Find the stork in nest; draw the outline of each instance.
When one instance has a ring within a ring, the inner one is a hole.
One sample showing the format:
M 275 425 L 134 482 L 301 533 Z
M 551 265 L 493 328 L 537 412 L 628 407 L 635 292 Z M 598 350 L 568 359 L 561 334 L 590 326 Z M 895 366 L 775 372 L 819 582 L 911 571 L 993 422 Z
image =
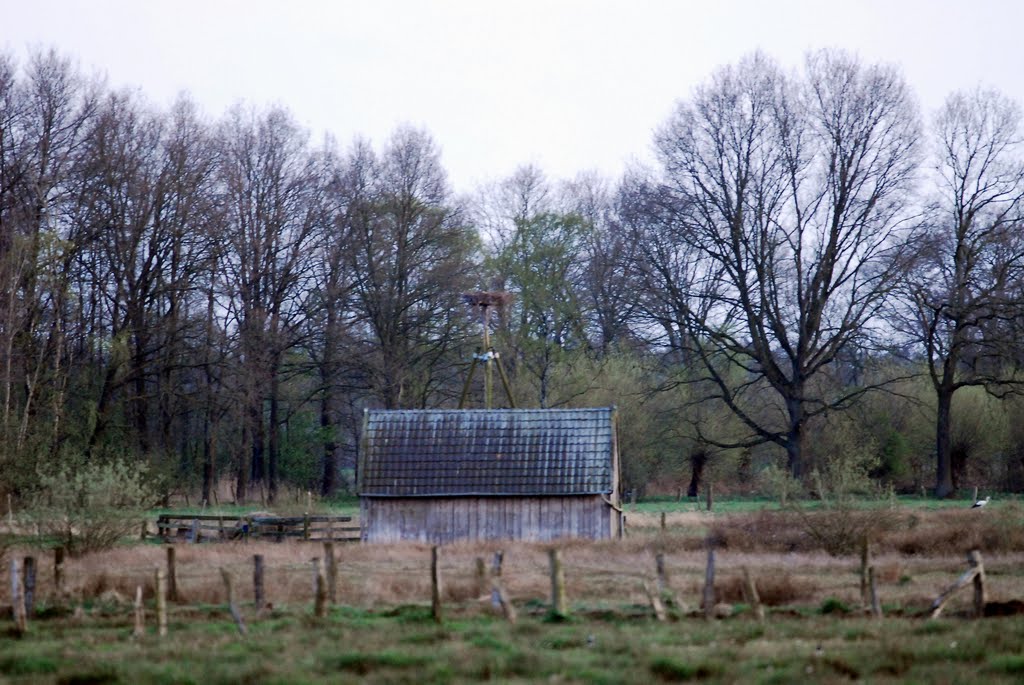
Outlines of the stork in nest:
M 986 506 L 990 500 L 990 496 L 986 496 L 983 500 L 978 500 L 973 504 L 971 508 L 981 508 Z
M 501 309 L 511 301 L 511 294 L 504 291 L 476 291 L 462 294 L 462 298 L 467 304 L 471 306 L 488 308 L 493 307 Z

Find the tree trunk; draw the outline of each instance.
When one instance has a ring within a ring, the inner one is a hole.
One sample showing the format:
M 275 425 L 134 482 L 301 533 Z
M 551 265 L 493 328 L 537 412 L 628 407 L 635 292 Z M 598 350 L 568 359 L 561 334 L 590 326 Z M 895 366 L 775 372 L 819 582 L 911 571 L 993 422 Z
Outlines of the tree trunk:
M 705 450 L 701 450 L 690 454 L 691 474 L 691 479 L 689 484 L 687 493 L 688 497 L 698 497 L 700 482 L 707 462 L 707 454 Z
M 786 402 L 789 419 L 789 427 L 785 445 L 787 456 L 787 467 L 793 478 L 800 480 L 804 475 L 805 469 L 803 449 L 805 414 L 802 400 L 798 398 L 788 398 Z
M 939 498 L 946 498 L 952 496 L 955 491 L 952 478 L 951 429 L 951 413 L 953 394 L 952 388 L 940 387 L 937 391 L 936 448 L 936 461 L 937 473 L 935 495 Z

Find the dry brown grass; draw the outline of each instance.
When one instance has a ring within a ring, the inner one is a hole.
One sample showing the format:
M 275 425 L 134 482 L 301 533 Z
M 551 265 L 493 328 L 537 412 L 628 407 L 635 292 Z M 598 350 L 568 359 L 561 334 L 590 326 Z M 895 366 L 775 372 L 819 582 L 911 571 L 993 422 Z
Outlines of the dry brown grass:
M 704 541 L 709 528 L 719 539 L 717 590 L 722 601 L 741 602 L 740 568 L 750 568 L 763 601 L 770 606 L 817 605 L 829 597 L 859 606 L 859 560 L 855 555 L 834 557 L 822 552 L 791 512 L 764 512 L 710 516 L 693 511 L 670 516 L 665 533 L 654 516 L 650 528 L 633 527 L 627 539 L 600 542 L 560 541 L 570 601 L 583 606 L 647 605 L 642 583 L 655 581 L 655 554 L 664 553 L 669 587 L 684 604 L 699 605 L 706 560 Z M 965 568 L 964 552 L 976 545 L 984 552 L 991 598 L 998 601 L 1024 597 L 1024 531 L 1018 507 L 1007 507 L 1005 511 L 944 511 L 904 514 L 906 525 L 880 535 L 873 545 L 873 560 L 883 602 L 922 609 Z M 223 603 L 225 595 L 218 569 L 226 568 L 234 575 L 239 602 L 252 602 L 253 554 L 264 555 L 266 596 L 273 605 L 305 605 L 313 600 L 313 558 L 324 554 L 320 544 L 292 541 L 177 545 L 179 606 Z M 339 603 L 362 608 L 429 602 L 429 544 L 362 545 L 335 544 L 339 565 Z M 489 569 L 494 551 L 504 550 L 503 584 L 514 601 L 545 606 L 549 592 L 547 544 L 514 542 L 456 543 L 443 547 L 441 559 L 443 598 L 463 611 L 486 611 L 490 603 L 476 575 L 476 558 L 482 558 Z M 165 566 L 166 550 L 159 545 L 136 545 L 65 560 L 66 600 L 74 604 L 116 604 L 134 596 L 136 586 L 141 585 L 147 598 L 153 595 L 155 569 Z M 36 552 L 39 572 L 37 596 L 44 605 L 53 595 L 53 556 Z M 0 602 L 7 601 L 9 586 L 0 583 Z M 32 554 L 32 550 L 18 549 L 12 554 Z

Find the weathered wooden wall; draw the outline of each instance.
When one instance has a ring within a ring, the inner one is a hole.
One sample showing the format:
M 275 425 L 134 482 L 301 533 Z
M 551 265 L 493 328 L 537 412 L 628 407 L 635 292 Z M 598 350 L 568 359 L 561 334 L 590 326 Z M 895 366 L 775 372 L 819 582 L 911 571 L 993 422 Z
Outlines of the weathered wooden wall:
M 604 539 L 612 536 L 615 518 L 611 509 L 599 495 L 574 496 L 406 498 L 362 497 L 361 502 L 361 516 L 362 540 L 369 542 L 417 541 L 438 544 L 461 540 L 512 539 L 530 541 L 546 541 L 569 537 L 593 539 Z

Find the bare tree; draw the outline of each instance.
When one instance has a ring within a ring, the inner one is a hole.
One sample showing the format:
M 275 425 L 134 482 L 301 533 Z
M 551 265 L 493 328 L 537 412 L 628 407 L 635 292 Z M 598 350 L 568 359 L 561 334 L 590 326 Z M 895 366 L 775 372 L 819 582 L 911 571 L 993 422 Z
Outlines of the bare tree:
M 395 132 L 378 157 L 366 143 L 357 143 L 350 156 L 351 186 L 356 193 L 345 229 L 351 237 L 348 268 L 354 279 L 352 301 L 364 333 L 359 336 L 363 346 L 352 359 L 368 379 L 378 400 L 387 408 L 420 407 L 439 400 L 437 393 L 453 381 L 460 363 L 454 354 L 465 339 L 468 321 L 460 302 L 460 294 L 473 284 L 474 259 L 478 248 L 477 236 L 451 198 L 436 145 L 424 131 L 402 127 Z
M 701 377 L 715 388 L 712 397 L 727 404 L 753 436 L 724 445 L 735 447 L 770 441 L 786 449 L 788 468 L 794 476 L 804 476 L 808 465 L 804 439 L 805 427 L 812 417 L 845 405 L 866 389 L 829 386 L 819 382 L 843 349 L 868 343 L 876 316 L 903 271 L 909 236 L 903 221 L 918 135 L 918 120 L 912 97 L 899 74 L 891 67 L 865 66 L 842 52 L 819 52 L 808 56 L 803 79 L 786 78 L 764 55 L 756 54 L 719 71 L 678 109 L 656 138 L 668 192 L 674 196 L 680 239 L 696 250 L 690 280 L 703 303 L 698 309 L 680 299 L 681 314 Z M 766 394 L 777 401 L 774 414 L 763 414 Z
M 923 343 L 928 374 L 937 399 L 936 432 L 936 495 L 943 498 L 954 493 L 963 459 L 953 451 L 951 437 L 953 397 L 961 387 L 983 386 L 995 394 L 1019 388 L 1020 380 L 1013 375 L 1012 361 L 1019 346 L 1016 323 L 1024 319 L 1024 303 L 1019 296 L 1024 267 L 1024 235 L 1021 231 L 1024 207 L 1024 131 L 1020 106 L 1000 93 L 982 89 L 952 94 L 935 117 L 934 130 L 937 194 L 926 220 L 927 234 L 922 238 L 918 267 L 905 286 L 911 308 L 905 320 L 912 335 Z

